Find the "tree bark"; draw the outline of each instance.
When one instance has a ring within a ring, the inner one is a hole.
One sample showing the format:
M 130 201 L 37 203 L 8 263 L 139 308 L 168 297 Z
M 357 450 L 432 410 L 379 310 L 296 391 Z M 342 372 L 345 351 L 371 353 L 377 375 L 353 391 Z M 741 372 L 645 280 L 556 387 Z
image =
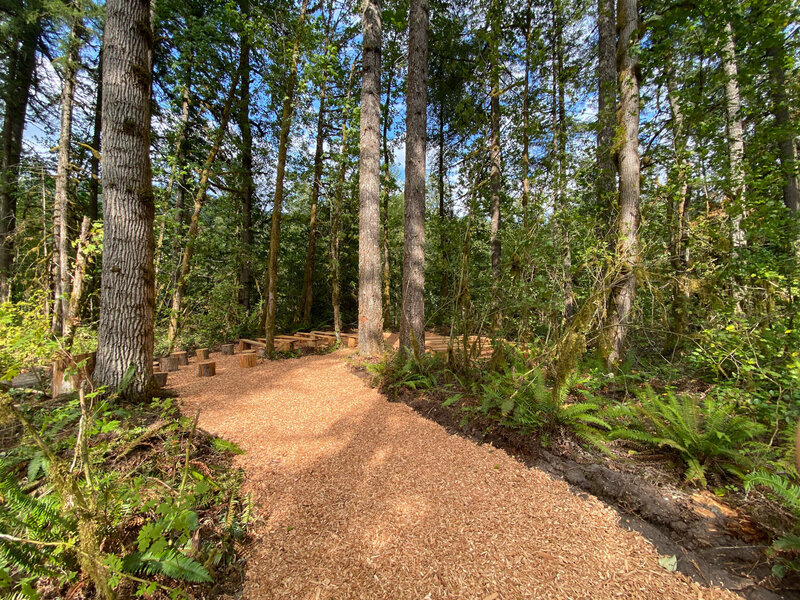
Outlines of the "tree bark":
M 35 68 L 35 56 L 40 34 L 40 21 L 37 19 L 32 22 L 27 22 L 22 25 L 19 40 L 15 40 L 7 58 L 7 79 L 3 89 L 5 111 L 0 142 L 0 303 L 11 300 L 11 279 L 13 275 L 14 246 L 14 237 L 16 226 L 16 191 L 22 147 L 23 133 L 30 90 Z
M 285 95 L 283 101 L 274 197 L 271 227 L 267 279 L 268 277 L 265 327 L 266 345 L 266 352 L 271 355 L 274 351 L 274 343 L 277 299 L 278 258 L 280 243 L 280 226 L 284 189 L 284 183 L 287 153 L 291 126 L 294 108 L 294 99 L 299 57 L 299 48 L 301 36 L 307 5 L 307 0 L 302 1 L 291 57 L 290 71 Z
M 440 100 L 438 110 L 438 148 L 437 185 L 440 244 L 440 265 L 441 277 L 440 298 L 443 304 L 447 301 L 449 294 L 448 243 L 446 227 L 448 214 L 445 196 L 445 183 L 447 177 L 445 163 L 445 142 L 444 119 L 444 103 Z M 442 311 L 442 319 L 447 315 Z
M 186 282 L 191 266 L 191 261 L 199 229 L 199 218 L 202 207 L 205 202 L 211 169 L 222 144 L 228 125 L 232 107 L 238 90 L 240 73 L 237 69 L 223 108 L 218 130 L 203 166 L 194 200 L 194 207 L 187 236 L 187 241 L 183 253 L 177 276 L 175 290 L 173 294 L 167 340 L 168 352 L 172 352 L 174 347 L 180 323 L 180 317 Z
M 240 287 L 239 302 L 248 312 L 251 304 L 251 277 L 250 268 L 252 237 L 252 210 L 254 190 L 253 174 L 252 133 L 250 122 L 250 38 L 244 30 L 241 34 L 241 52 L 240 56 L 241 90 L 238 118 L 238 123 L 241 134 L 241 248 L 241 259 L 239 278 Z M 240 8 L 241 14 L 246 16 L 250 14 L 250 0 L 240 0 Z
M 191 116 L 191 82 L 192 72 L 190 67 L 187 72 L 187 80 L 182 92 L 181 113 L 178 136 L 176 143 L 175 163 L 167 186 L 166 193 L 168 201 L 171 199 L 173 187 L 176 187 L 174 213 L 175 217 L 170 262 L 174 265 L 173 261 L 177 261 L 180 254 L 180 248 L 186 220 L 186 168 L 187 146 L 189 134 L 189 123 Z M 174 287 L 177 280 L 180 264 L 172 270 L 171 283 Z
M 730 175 L 730 190 L 732 201 L 731 211 L 732 240 L 734 252 L 746 246 L 746 238 L 741 226 L 742 218 L 746 208 L 746 194 L 744 164 L 744 129 L 741 114 L 741 102 L 738 81 L 738 69 L 732 25 L 726 22 L 722 54 L 723 65 L 726 79 L 725 89 Z
M 96 87 L 95 113 L 93 126 L 92 147 L 93 150 L 90 162 L 89 201 L 88 216 L 93 221 L 97 220 L 99 216 L 99 196 L 100 164 L 102 120 L 102 50 L 100 50 L 98 63 Z
M 155 388 L 152 373 L 153 348 L 154 276 L 154 243 L 153 234 L 154 208 L 150 154 L 151 55 L 153 42 L 151 30 L 149 0 L 107 0 L 104 42 L 102 131 L 104 139 L 103 170 L 104 211 L 105 215 L 100 320 L 98 332 L 98 348 L 95 381 L 113 389 L 118 387 L 129 368 L 135 368 L 135 375 L 121 395 L 130 400 L 144 400 Z
M 616 67 L 615 60 L 616 44 L 614 0 L 598 0 L 598 114 L 596 158 L 598 172 L 597 183 L 597 200 L 602 231 L 611 223 L 611 208 L 613 204 L 617 186 L 616 177 L 616 168 L 612 149 L 616 122 Z
M 638 56 L 635 47 L 638 43 L 638 30 L 639 24 L 637 0 L 617 0 L 617 29 L 619 36 L 616 59 L 618 77 L 619 101 L 617 128 L 620 138 L 615 145 L 619 147 L 618 160 L 619 182 L 619 213 L 617 219 L 617 243 L 616 248 L 617 274 L 612 291 L 612 312 L 608 323 L 610 351 L 606 361 L 611 365 L 618 364 L 622 358 L 637 284 L 635 268 L 639 260 L 639 230 L 640 164 L 638 145 L 639 121 L 639 103 Z
M 80 233 L 77 246 L 72 288 L 69 300 L 68 309 L 65 320 L 64 332 L 64 336 L 66 340 L 65 346 L 68 352 L 71 348 L 75 332 L 80 323 L 80 312 L 87 265 L 86 249 L 89 241 L 89 237 L 91 226 L 91 221 L 88 216 L 84 216 L 82 222 Z
M 305 264 L 302 297 L 302 322 L 305 327 L 310 327 L 313 298 L 313 284 L 316 243 L 317 213 L 319 195 L 320 191 L 323 162 L 323 151 L 326 97 L 326 84 L 324 80 L 325 74 L 323 72 L 323 81 L 320 88 L 319 109 L 316 134 L 316 143 L 314 161 L 309 223 L 309 239 Z
M 687 141 L 684 124 L 684 118 L 679 99 L 674 67 L 670 64 L 667 69 L 667 77 L 668 97 L 672 119 L 674 166 L 670 174 L 673 184 L 669 189 L 675 189 L 675 193 L 668 199 L 667 216 L 669 231 L 669 247 L 670 261 L 675 272 L 673 284 L 672 299 L 665 351 L 671 353 L 678 349 L 681 345 L 686 326 L 690 290 L 687 272 L 689 265 L 689 226 L 688 209 L 690 198 L 690 190 L 688 182 L 688 171 L 690 167 L 687 152 Z
M 65 329 L 69 311 L 70 284 L 69 275 L 69 186 L 70 182 L 69 167 L 75 90 L 80 47 L 77 32 L 80 22 L 76 15 L 72 23 L 69 34 L 66 51 L 61 94 L 61 111 L 57 169 L 55 180 L 55 188 L 53 222 L 54 253 L 56 281 L 55 290 L 55 317 L 53 323 L 53 334 L 62 335 Z M 70 8 L 77 11 L 76 5 L 72 4 Z
M 427 104 L 429 6 L 428 0 L 411 0 L 409 10 L 409 42 L 407 97 L 405 184 L 404 253 L 402 291 L 402 305 L 400 331 L 400 348 L 415 353 L 418 357 L 425 351 L 425 310 L 424 301 L 425 279 L 425 227 Z
M 767 52 L 770 74 L 774 121 L 777 132 L 777 141 L 780 154 L 781 167 L 784 175 L 783 192 L 784 204 L 791 213 L 796 214 L 800 209 L 800 194 L 796 169 L 797 159 L 796 151 L 792 132 L 786 82 L 786 73 L 784 64 L 786 59 L 785 40 L 781 30 L 777 41 L 768 47 Z
M 389 249 L 389 201 L 391 193 L 392 178 L 390 168 L 391 160 L 388 143 L 388 132 L 390 120 L 395 64 L 390 64 L 388 70 L 386 110 L 384 115 L 382 136 L 384 164 L 383 169 L 383 204 L 382 217 L 383 221 L 382 230 L 383 282 L 383 323 L 388 325 L 391 321 L 391 277 Z
M 380 0 L 365 0 L 362 19 L 363 29 L 361 119 L 360 123 L 359 226 L 359 352 L 365 356 L 377 355 L 383 352 L 383 327 L 381 299 L 380 217 L 380 146 L 381 4 Z
M 339 169 L 335 192 L 331 208 L 331 228 L 330 241 L 331 263 L 331 297 L 333 314 L 334 330 L 338 341 L 341 341 L 340 278 L 339 247 L 339 227 L 347 163 L 347 140 L 348 124 L 350 116 L 350 109 L 349 105 L 352 91 L 352 86 L 357 62 L 355 58 L 351 65 L 345 101 L 342 111 L 343 115 L 341 140 Z
M 530 159 L 529 155 L 530 135 L 530 76 L 532 56 L 532 0 L 527 0 L 524 32 L 525 40 L 525 52 L 524 56 L 525 64 L 523 91 L 522 118 L 523 120 L 521 161 L 522 165 L 522 195 L 521 199 L 523 218 L 523 225 L 526 232 L 528 231 L 529 223 L 530 184 L 529 171 Z
M 491 191 L 490 210 L 490 232 L 492 287 L 493 297 L 496 302 L 499 297 L 499 288 L 501 272 L 501 242 L 500 238 L 501 220 L 501 201 L 500 197 L 501 175 L 500 115 L 500 83 L 499 76 L 500 70 L 498 45 L 501 32 L 501 14 L 498 0 L 494 0 L 490 9 L 491 29 L 493 46 L 490 59 L 490 184 Z M 493 322 L 494 330 L 499 330 L 502 326 L 502 317 L 499 306 L 495 306 Z

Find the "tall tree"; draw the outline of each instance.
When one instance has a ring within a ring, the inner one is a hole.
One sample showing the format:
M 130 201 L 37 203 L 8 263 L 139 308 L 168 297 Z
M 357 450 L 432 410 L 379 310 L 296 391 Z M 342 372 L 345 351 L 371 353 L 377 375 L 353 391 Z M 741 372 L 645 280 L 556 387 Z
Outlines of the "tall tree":
M 251 98 L 250 89 L 251 77 L 250 56 L 251 50 L 250 35 L 245 24 L 240 33 L 240 85 L 241 89 L 238 116 L 238 123 L 241 134 L 240 160 L 241 174 L 240 190 L 241 202 L 241 252 L 239 277 L 240 291 L 239 301 L 248 311 L 250 307 L 251 278 L 250 268 L 252 237 L 252 216 L 254 189 L 253 170 L 252 132 L 250 120 L 250 108 Z M 240 0 L 240 7 L 241 15 L 246 19 L 250 13 L 250 0 Z
M 730 22 L 726 22 L 722 43 L 722 58 L 725 77 L 725 91 L 729 160 L 730 176 L 730 193 L 733 204 L 730 208 L 733 246 L 735 250 L 744 247 L 746 243 L 745 234 L 741 225 L 746 203 L 746 193 L 744 163 L 744 128 L 741 112 L 741 99 L 738 78 L 738 63 L 736 55 L 733 27 Z
M 63 333 L 68 319 L 70 291 L 69 266 L 69 251 L 70 245 L 68 225 L 69 217 L 70 155 L 72 140 L 72 131 L 75 91 L 77 80 L 80 43 L 78 29 L 82 26 L 77 3 L 70 2 L 70 27 L 64 57 L 62 78 L 60 130 L 53 216 L 53 226 L 55 273 L 55 305 L 53 324 L 53 332 L 59 335 Z
M 489 8 L 490 31 L 491 41 L 489 70 L 490 92 L 490 138 L 489 143 L 490 165 L 490 232 L 492 287 L 494 299 L 498 298 L 501 272 L 501 242 L 500 238 L 501 220 L 501 175 L 502 171 L 500 133 L 500 72 L 501 68 L 499 48 L 502 25 L 502 16 L 503 12 L 500 0 L 493 0 Z M 497 306 L 493 325 L 497 330 L 502 326 L 502 317 Z
M 361 113 L 360 129 L 359 220 L 359 314 L 358 318 L 359 350 L 363 355 L 377 355 L 383 351 L 383 325 L 381 299 L 380 216 L 380 98 L 382 25 L 380 0 L 364 0 L 362 18 L 363 35 Z
M 149 0 L 107 0 L 103 71 L 103 128 L 104 144 L 102 181 L 103 185 L 105 222 L 102 264 L 101 304 L 95 380 L 114 389 L 120 385 L 129 369 L 134 370 L 130 383 L 121 393 L 130 400 L 143 400 L 153 389 L 152 367 L 154 338 L 153 317 L 155 298 L 154 273 L 154 240 L 153 235 L 154 207 L 150 158 L 151 63 L 152 41 Z
M 0 302 L 11 300 L 11 280 L 13 272 L 14 248 L 14 236 L 16 228 L 16 190 L 22 147 L 23 133 L 30 90 L 35 68 L 35 57 L 40 35 L 40 21 L 36 12 L 39 8 L 39 1 L 29 0 L 18 19 L 18 38 L 11 41 L 11 50 L 6 58 L 7 74 L 2 91 L 5 110 L 0 141 Z
M 100 192 L 99 188 L 100 170 L 102 119 L 102 49 L 99 54 L 96 78 L 95 115 L 94 116 L 92 140 L 92 155 L 90 161 L 89 204 L 87 215 L 92 221 L 97 220 L 99 216 L 99 204 Z
M 275 189 L 273 199 L 273 204 L 267 278 L 267 296 L 265 310 L 265 323 L 266 349 L 268 353 L 274 352 L 274 343 L 277 301 L 278 256 L 280 245 L 280 228 L 281 214 L 283 202 L 286 161 L 295 102 L 295 88 L 296 84 L 302 31 L 307 5 L 307 0 L 302 0 L 290 61 L 290 70 L 282 107 L 281 121 Z
M 405 184 L 404 252 L 400 333 L 400 347 L 421 356 L 425 348 L 425 309 L 424 302 L 425 280 L 425 223 L 427 112 L 429 8 L 428 0 L 411 0 L 409 7 L 409 40 L 407 96 Z
M 597 186 L 597 199 L 601 220 L 605 225 L 609 224 L 610 210 L 616 190 L 616 169 L 612 150 L 616 116 L 616 66 L 615 62 L 616 44 L 614 0 L 598 0 L 598 14 L 597 18 L 598 36 L 598 115 L 596 157 L 598 171 Z
M 615 145 L 619 148 L 617 158 L 619 178 L 618 214 L 616 228 L 616 275 L 611 293 L 612 309 L 608 325 L 610 350 L 607 359 L 609 364 L 617 364 L 622 358 L 637 285 L 635 269 L 639 261 L 639 211 L 640 189 L 640 162 L 638 146 L 640 108 L 638 56 L 637 48 L 639 31 L 639 24 L 637 0 L 617 0 L 617 30 L 619 34 L 617 52 L 617 68 L 619 103 L 617 114 L 617 138 Z
M 202 168 L 194 200 L 194 206 L 186 241 L 181 260 L 177 273 L 175 289 L 173 295 L 169 323 L 167 342 L 169 353 L 173 350 L 178 332 L 187 277 L 191 267 L 191 263 L 199 230 L 199 221 L 200 213 L 205 202 L 212 167 L 221 148 L 228 125 L 232 108 L 237 94 L 241 71 L 236 71 L 227 98 L 223 107 L 218 130 Z

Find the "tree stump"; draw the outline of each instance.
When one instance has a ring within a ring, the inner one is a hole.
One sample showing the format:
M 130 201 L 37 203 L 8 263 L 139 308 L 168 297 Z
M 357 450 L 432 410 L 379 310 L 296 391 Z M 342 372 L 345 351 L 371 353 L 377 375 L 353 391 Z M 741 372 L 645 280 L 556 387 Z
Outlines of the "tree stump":
M 233 355 L 234 353 L 234 345 L 232 344 L 223 344 L 225 345 L 221 345 L 221 354 L 224 355 Z
M 238 355 L 239 361 L 239 366 L 242 368 L 248 368 L 256 366 L 257 362 L 257 357 L 255 352 L 246 352 Z
M 168 374 L 165 372 L 154 372 L 153 376 L 155 381 L 159 388 L 164 388 L 166 385 Z
M 178 351 L 174 352 L 170 355 L 178 359 L 178 365 L 185 366 L 189 364 L 187 351 Z
M 56 397 L 63 394 L 67 394 L 77 390 L 82 380 L 90 378 L 94 371 L 96 356 L 96 352 L 75 355 L 71 358 L 63 356 L 58 357 L 52 366 L 51 376 L 51 396 Z
M 198 348 L 196 351 L 196 357 L 198 361 L 198 362 L 207 361 L 209 357 L 209 352 L 207 348 Z
M 216 375 L 215 367 L 215 362 L 213 361 L 198 362 L 198 377 L 211 377 Z
M 171 372 L 178 371 L 178 358 L 173 356 L 165 356 L 160 359 L 160 372 Z

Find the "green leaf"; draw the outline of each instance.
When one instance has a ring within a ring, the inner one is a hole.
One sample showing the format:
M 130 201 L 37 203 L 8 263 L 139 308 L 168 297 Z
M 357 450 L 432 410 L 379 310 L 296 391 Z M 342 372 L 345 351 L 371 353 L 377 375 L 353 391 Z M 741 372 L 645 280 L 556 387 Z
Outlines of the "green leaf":
M 677 557 L 674 555 L 670 556 L 663 556 L 658 559 L 659 564 L 666 570 L 670 572 L 675 572 L 677 569 Z

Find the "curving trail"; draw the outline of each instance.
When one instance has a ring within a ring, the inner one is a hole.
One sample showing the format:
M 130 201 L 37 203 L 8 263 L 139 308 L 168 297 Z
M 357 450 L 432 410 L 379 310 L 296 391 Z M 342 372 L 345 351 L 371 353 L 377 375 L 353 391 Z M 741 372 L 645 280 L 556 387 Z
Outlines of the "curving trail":
M 541 471 L 529 469 L 502 451 L 452 435 L 400 403 L 391 403 L 349 371 L 344 352 L 264 363 L 250 369 L 239 369 L 236 358 L 216 355 L 217 377 L 198 379 L 194 362 L 170 377 L 170 386 L 184 398 L 187 414 L 201 408 L 200 426 L 239 444 L 247 453 L 237 458 L 244 468 L 259 511 L 243 597 L 247 599 L 452 599 L 503 600 L 527 598 L 556 599 L 686 599 L 739 598 L 732 593 L 702 587 L 659 566 L 655 549 L 638 534 L 620 528 L 616 513 L 594 498 L 584 500 Z

